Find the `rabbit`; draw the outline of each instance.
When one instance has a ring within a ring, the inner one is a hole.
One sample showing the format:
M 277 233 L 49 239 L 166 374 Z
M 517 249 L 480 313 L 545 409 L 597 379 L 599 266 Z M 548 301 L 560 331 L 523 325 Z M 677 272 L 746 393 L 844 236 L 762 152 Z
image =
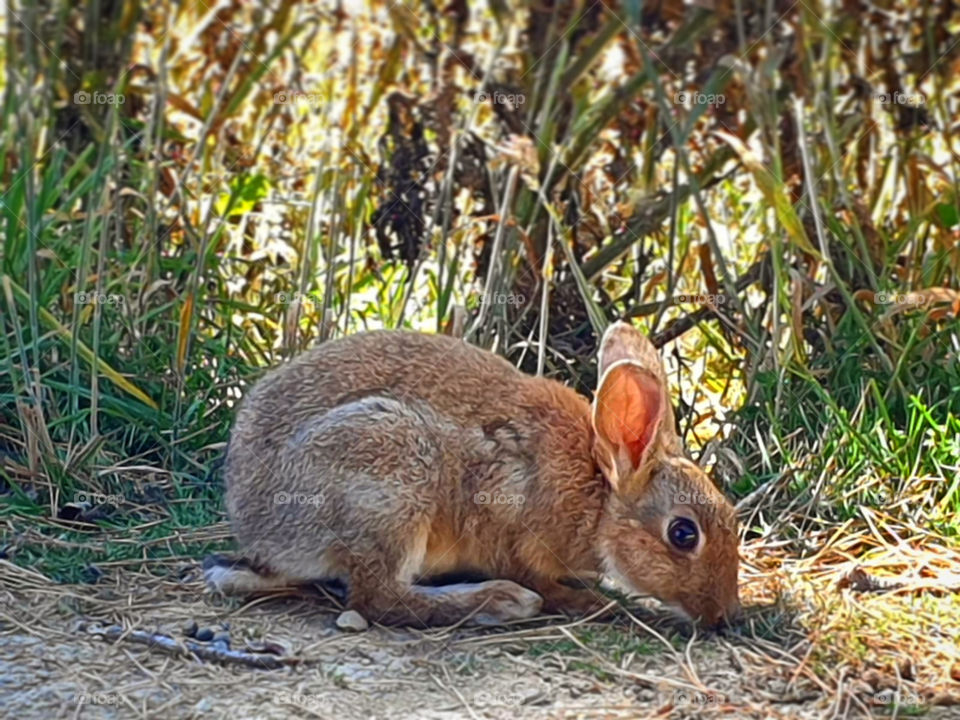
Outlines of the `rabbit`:
M 738 535 L 734 509 L 699 467 L 686 458 L 676 430 L 664 369 L 651 342 L 631 325 L 617 321 L 604 333 L 599 352 L 599 382 L 593 403 L 558 381 L 524 374 L 502 358 L 456 338 L 405 331 L 372 331 L 326 342 L 266 374 L 241 402 L 225 458 L 226 509 L 243 557 L 209 558 L 204 571 L 208 586 L 223 593 L 256 594 L 332 580 L 346 586 L 348 607 L 381 624 L 429 626 L 460 623 L 495 624 L 532 617 L 544 611 L 581 615 L 607 608 L 611 600 L 588 586 L 602 574 L 635 593 L 649 595 L 712 627 L 738 614 Z M 435 585 L 435 578 L 467 575 L 480 581 Z

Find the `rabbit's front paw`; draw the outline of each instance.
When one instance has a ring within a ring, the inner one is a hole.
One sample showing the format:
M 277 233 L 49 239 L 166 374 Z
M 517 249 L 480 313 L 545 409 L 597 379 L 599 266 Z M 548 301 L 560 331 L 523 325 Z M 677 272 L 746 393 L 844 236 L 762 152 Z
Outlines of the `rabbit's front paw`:
M 494 580 L 481 583 L 484 600 L 482 608 L 472 619 L 475 624 L 484 625 L 494 625 L 513 620 L 524 619 L 536 616 L 540 611 L 543 604 L 543 598 L 537 593 L 509 580 Z

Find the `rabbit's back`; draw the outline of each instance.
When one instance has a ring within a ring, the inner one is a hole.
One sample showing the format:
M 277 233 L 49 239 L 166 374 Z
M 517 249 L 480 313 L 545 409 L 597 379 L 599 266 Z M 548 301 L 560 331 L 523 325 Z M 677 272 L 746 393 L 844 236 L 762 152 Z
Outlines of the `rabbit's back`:
M 454 422 L 479 423 L 496 419 L 525 392 L 528 378 L 502 358 L 447 336 L 393 331 L 375 331 L 346 337 L 317 347 L 269 373 L 255 385 L 241 406 L 234 435 L 239 440 L 246 437 L 255 442 L 265 437 L 289 435 L 303 421 L 338 406 L 370 396 L 381 395 L 401 401 L 412 400 L 423 402 Z

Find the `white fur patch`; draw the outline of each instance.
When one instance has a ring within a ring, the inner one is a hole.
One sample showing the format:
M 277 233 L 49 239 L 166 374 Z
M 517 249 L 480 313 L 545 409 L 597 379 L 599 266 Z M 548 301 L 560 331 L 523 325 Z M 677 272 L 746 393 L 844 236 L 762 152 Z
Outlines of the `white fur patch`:
M 276 580 L 262 576 L 246 568 L 232 568 L 216 565 L 205 570 L 204 575 L 207 585 L 214 590 L 226 594 L 249 594 L 269 591 L 281 586 Z

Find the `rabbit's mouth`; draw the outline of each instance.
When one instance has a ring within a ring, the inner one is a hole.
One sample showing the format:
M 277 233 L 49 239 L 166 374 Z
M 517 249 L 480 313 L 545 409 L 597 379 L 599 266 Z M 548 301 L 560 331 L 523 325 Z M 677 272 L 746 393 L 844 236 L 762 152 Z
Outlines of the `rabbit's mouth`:
M 641 595 L 650 595 L 644 589 L 639 587 L 629 579 L 626 573 L 620 570 L 616 562 L 616 558 L 611 555 L 604 553 L 602 560 L 602 574 L 611 581 L 623 591 L 634 594 Z
M 724 608 L 718 603 L 711 601 L 699 604 L 696 612 L 691 611 L 690 607 L 681 601 L 671 601 L 662 603 L 677 616 L 685 620 L 698 623 L 707 628 L 717 630 L 730 625 L 736 621 L 741 611 L 738 598 L 730 607 Z

